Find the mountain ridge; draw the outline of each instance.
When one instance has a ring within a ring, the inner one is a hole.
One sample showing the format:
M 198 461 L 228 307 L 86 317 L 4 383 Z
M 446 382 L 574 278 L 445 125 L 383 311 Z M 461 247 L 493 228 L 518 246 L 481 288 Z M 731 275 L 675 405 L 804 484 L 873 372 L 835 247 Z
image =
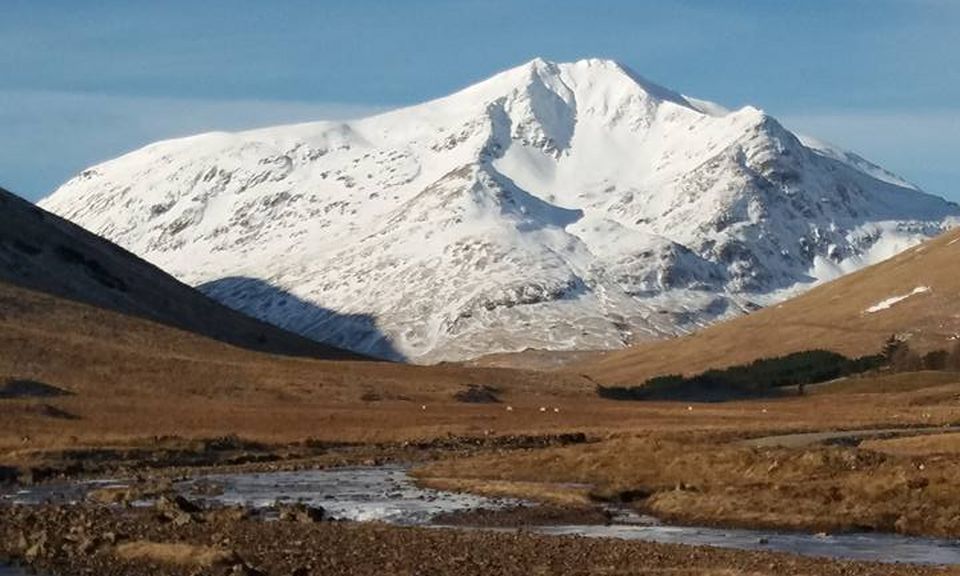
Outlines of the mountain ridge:
M 367 314 L 373 323 L 347 330 L 322 315 L 286 314 L 279 296 L 268 302 L 220 292 L 212 295 L 228 305 L 314 339 L 335 332 L 334 344 L 367 352 L 390 345 L 406 360 L 432 362 L 528 348 L 617 348 L 642 340 L 678 335 L 775 301 L 817 283 L 892 255 L 944 229 L 960 209 L 892 176 L 877 180 L 875 166 L 827 146 L 810 147 L 761 110 L 749 106 L 733 111 L 660 87 L 613 61 L 593 60 L 557 64 L 537 59 L 440 99 L 354 121 L 309 123 L 236 133 L 213 133 L 158 143 L 86 170 L 40 204 L 113 240 L 197 287 L 234 276 L 253 278 L 343 315 Z

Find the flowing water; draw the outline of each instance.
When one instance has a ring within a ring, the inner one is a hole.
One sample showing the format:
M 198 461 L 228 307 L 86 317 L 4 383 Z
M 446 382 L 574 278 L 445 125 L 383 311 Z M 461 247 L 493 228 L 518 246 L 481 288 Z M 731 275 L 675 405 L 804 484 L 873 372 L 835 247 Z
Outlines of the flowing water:
M 721 529 L 659 525 L 655 526 L 612 526 L 554 526 L 535 529 L 540 533 L 554 535 L 574 535 L 693 545 L 700 545 L 748 550 L 765 550 L 828 558 L 896 563 L 929 564 L 960 564 L 960 549 L 956 541 L 885 534 L 855 533 L 851 534 L 821 535 L 736 529 Z
M 178 483 L 176 488 L 191 498 L 214 504 L 238 504 L 260 508 L 268 507 L 278 502 L 298 502 L 323 507 L 330 517 L 360 521 L 380 521 L 404 525 L 418 525 L 446 529 L 431 522 L 435 514 L 483 508 L 499 508 L 520 504 L 517 500 L 487 498 L 419 488 L 399 465 L 322 470 L 277 472 L 257 474 L 227 474 L 206 476 Z M 572 535 L 744 549 L 780 551 L 804 555 L 856 560 L 929 564 L 960 564 L 960 546 L 953 540 L 901 536 L 888 534 L 855 534 L 819 535 L 758 530 L 705 528 L 662 525 L 648 518 L 625 514 L 612 525 L 559 525 L 528 528 L 544 535 Z M 2 499 L 19 504 L 33 504 L 45 501 L 76 502 L 88 491 L 111 482 L 40 486 L 6 495 Z M 0 568 L 0 576 L 18 574 Z
M 296 502 L 323 507 L 328 517 L 339 519 L 361 521 L 380 521 L 405 525 L 428 525 L 432 517 L 441 513 L 483 508 L 497 508 L 518 504 L 518 500 L 488 498 L 421 488 L 415 485 L 402 466 L 382 466 L 237 475 L 215 475 L 182 483 L 178 487 L 193 499 L 220 504 L 239 504 L 256 508 L 267 507 L 277 502 L 291 503 Z M 212 496 L 192 495 L 196 483 L 218 486 L 222 492 Z

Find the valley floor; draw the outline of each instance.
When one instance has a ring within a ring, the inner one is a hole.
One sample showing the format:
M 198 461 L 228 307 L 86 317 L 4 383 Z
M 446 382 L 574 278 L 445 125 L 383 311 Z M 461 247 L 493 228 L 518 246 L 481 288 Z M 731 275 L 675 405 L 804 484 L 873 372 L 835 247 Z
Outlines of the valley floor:
M 496 381 L 496 372 L 489 372 L 491 393 L 465 396 L 491 401 L 471 404 L 455 398 L 467 388 L 454 370 L 418 390 L 404 384 L 370 380 L 368 368 L 356 368 L 355 377 L 369 380 L 362 397 L 330 385 L 324 395 L 291 387 L 245 388 L 231 395 L 153 393 L 131 398 L 88 391 L 62 397 L 0 399 L 0 475 L 29 482 L 64 476 L 152 477 L 231 469 L 263 470 L 401 461 L 414 464 L 418 481 L 429 486 L 542 501 L 571 514 L 588 514 L 602 504 L 616 502 L 674 523 L 815 531 L 873 531 L 960 537 L 960 434 L 944 427 L 960 422 L 960 378 L 940 373 L 921 373 L 836 382 L 799 396 L 710 404 L 611 401 L 596 398 L 591 387 L 572 381 L 531 387 L 520 380 Z M 360 572 L 389 565 L 388 573 L 452 573 L 450 561 L 463 561 L 456 573 L 642 573 L 727 574 L 936 573 L 934 569 L 827 562 L 772 554 L 697 549 L 662 545 L 488 533 L 427 531 L 376 526 L 321 525 L 295 536 L 279 526 L 241 524 L 175 531 L 136 515 L 118 520 L 147 539 L 211 545 L 214 533 L 237 544 L 230 548 L 260 566 L 323 565 L 321 573 Z M 50 522 L 68 522 L 77 509 L 27 513 L 4 510 L 0 527 L 15 531 Z M 281 544 L 291 538 L 316 544 L 317 554 L 309 557 Z M 880 430 L 873 432 L 796 437 L 792 434 L 839 430 Z M 99 508 L 84 506 L 84 514 L 102 514 Z M 142 565 L 141 560 L 126 560 L 117 566 Z M 105 560 L 90 556 L 98 571 Z M 22 557 L 24 551 L 7 549 L 8 555 Z
M 205 470 L 294 468 L 401 461 L 412 464 L 421 483 L 453 489 L 510 495 L 551 503 L 569 514 L 589 515 L 595 507 L 615 501 L 675 523 L 826 531 L 865 530 L 960 537 L 960 433 L 929 434 L 930 429 L 960 423 L 960 379 L 956 374 L 920 373 L 841 381 L 808 389 L 808 395 L 703 404 L 672 402 L 620 402 L 597 398 L 594 383 L 576 374 L 443 365 L 420 367 L 370 362 L 330 362 L 253 353 L 137 319 L 19 289 L 0 287 L 6 306 L 0 318 L 0 482 L 42 482 L 59 477 L 171 477 Z M 931 573 L 908 567 L 873 568 L 743 552 L 724 552 L 607 541 L 584 542 L 520 535 L 439 532 L 370 526 L 322 525 L 302 539 L 317 538 L 322 557 L 361 569 L 389 564 L 388 573 L 444 573 L 451 558 L 469 557 L 471 566 L 495 566 L 485 573 L 613 573 L 776 574 L 883 573 Z M 284 527 L 239 524 L 222 528 L 243 547 L 235 552 L 267 566 L 305 546 L 285 546 Z M 78 510 L 40 509 L 25 514 L 4 509 L 0 525 L 16 538 L 0 540 L 7 554 L 23 559 L 40 533 L 35 528 L 69 520 Z M 923 428 L 926 435 L 815 438 L 816 442 L 756 442 L 758 438 L 807 432 Z M 144 537 L 211 545 L 213 536 L 144 525 Z M 85 505 L 82 513 L 105 514 L 99 507 Z M 460 554 L 433 555 L 433 550 L 463 550 Z M 132 558 L 117 566 L 140 565 Z M 375 540 L 366 553 L 360 543 Z

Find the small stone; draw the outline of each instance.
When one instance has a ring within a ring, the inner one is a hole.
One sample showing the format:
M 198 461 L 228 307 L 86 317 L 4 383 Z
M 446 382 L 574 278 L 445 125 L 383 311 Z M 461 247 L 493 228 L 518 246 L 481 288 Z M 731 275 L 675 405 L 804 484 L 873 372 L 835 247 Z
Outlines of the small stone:
M 325 517 L 325 510 L 321 507 L 315 506 L 311 506 L 301 503 L 287 505 L 282 505 L 278 507 L 278 516 L 281 521 L 286 521 L 304 523 L 314 523 L 323 521 Z

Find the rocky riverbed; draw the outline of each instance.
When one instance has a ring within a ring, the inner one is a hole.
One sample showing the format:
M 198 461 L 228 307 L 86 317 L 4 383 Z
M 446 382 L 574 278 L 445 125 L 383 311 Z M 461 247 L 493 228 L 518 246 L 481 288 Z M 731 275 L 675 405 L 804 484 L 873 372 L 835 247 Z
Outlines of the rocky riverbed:
M 264 522 L 238 509 L 189 513 L 190 519 L 179 521 L 161 508 L 122 509 L 85 505 L 66 506 L 0 507 L 0 554 L 46 574 L 146 575 L 151 574 L 192 575 L 199 574 L 348 575 L 420 574 L 425 575 L 636 574 L 707 575 L 729 574 L 822 575 L 911 575 L 960 574 L 955 568 L 835 561 L 759 551 L 738 551 L 703 547 L 563 536 L 546 536 L 529 533 L 401 527 L 372 523 L 319 521 L 306 515 L 287 515 L 282 521 Z
M 650 551 L 661 545 L 674 557 L 685 557 L 704 546 L 739 549 L 744 559 L 777 551 L 807 556 L 866 561 L 891 563 L 960 565 L 960 548 L 952 541 L 881 534 L 812 534 L 665 525 L 623 507 L 534 505 L 515 500 L 486 498 L 416 487 L 401 465 L 333 469 L 208 475 L 177 481 L 164 477 L 140 480 L 54 483 L 20 488 L 0 497 L 0 552 L 28 565 L 56 573 L 60 567 L 93 563 L 99 575 L 106 564 L 187 567 L 205 571 L 223 568 L 256 574 L 254 557 L 272 558 L 277 552 L 262 547 L 275 545 L 306 562 L 311 558 L 306 536 L 335 530 L 380 530 L 385 538 L 400 538 L 410 533 L 392 531 L 401 525 L 427 529 L 438 544 L 465 539 L 479 543 L 509 535 L 555 540 L 589 550 L 609 547 L 618 551 L 628 541 L 643 541 Z M 290 542 L 265 540 L 255 548 L 236 547 L 237 537 L 228 535 L 235 530 L 254 541 L 257 529 L 268 535 L 280 530 L 305 531 Z M 901 573 L 926 573 L 923 569 L 909 567 Z M 384 558 L 405 553 L 380 550 Z M 511 547 L 527 540 L 505 539 Z M 301 527 L 280 529 L 277 524 Z

